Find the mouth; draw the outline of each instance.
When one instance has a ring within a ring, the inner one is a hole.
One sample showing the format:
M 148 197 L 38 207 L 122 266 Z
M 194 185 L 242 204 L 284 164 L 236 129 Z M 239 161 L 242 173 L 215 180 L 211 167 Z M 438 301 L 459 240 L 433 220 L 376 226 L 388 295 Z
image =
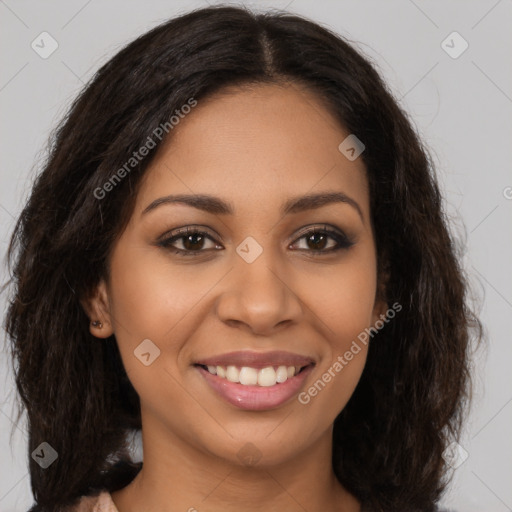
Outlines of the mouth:
M 194 365 L 212 390 L 224 400 L 240 409 L 251 410 L 266 410 L 278 407 L 287 402 L 299 392 L 305 380 L 315 365 L 315 361 L 311 358 L 285 352 L 256 353 L 252 352 L 234 352 L 199 361 Z
M 312 363 L 302 366 L 287 366 L 283 365 L 275 366 L 268 366 L 260 369 L 248 366 L 239 367 L 234 365 L 223 366 L 219 365 L 208 365 L 198 364 L 194 365 L 203 369 L 213 375 L 233 383 L 238 383 L 244 386 L 250 386 L 269 387 L 281 384 L 296 376 L 306 369 Z

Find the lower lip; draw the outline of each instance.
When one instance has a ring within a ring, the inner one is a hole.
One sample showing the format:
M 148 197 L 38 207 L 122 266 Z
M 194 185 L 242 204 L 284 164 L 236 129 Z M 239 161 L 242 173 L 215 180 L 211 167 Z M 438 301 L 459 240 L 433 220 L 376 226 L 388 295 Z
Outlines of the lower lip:
M 203 376 L 210 387 L 229 403 L 241 409 L 248 410 L 266 410 L 278 407 L 289 400 L 298 393 L 305 380 L 312 370 L 314 365 L 312 364 L 305 368 L 298 374 L 282 383 L 267 387 L 261 386 L 248 386 L 232 382 L 212 374 L 200 366 L 195 366 Z

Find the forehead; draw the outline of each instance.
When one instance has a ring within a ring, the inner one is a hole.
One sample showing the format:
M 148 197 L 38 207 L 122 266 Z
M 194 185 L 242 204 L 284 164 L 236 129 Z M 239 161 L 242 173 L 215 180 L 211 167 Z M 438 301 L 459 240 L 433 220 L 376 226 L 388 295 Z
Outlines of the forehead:
M 351 162 L 337 148 L 349 133 L 334 117 L 315 94 L 296 85 L 261 85 L 226 89 L 203 101 L 199 100 L 197 106 L 173 128 L 172 137 L 162 145 L 147 171 L 139 191 L 136 208 L 139 212 L 158 195 L 177 193 L 205 193 L 228 199 L 240 209 L 256 204 L 283 203 L 283 196 L 295 196 L 317 191 L 338 190 L 355 197 L 363 209 L 368 208 L 368 191 L 365 168 L 361 157 Z

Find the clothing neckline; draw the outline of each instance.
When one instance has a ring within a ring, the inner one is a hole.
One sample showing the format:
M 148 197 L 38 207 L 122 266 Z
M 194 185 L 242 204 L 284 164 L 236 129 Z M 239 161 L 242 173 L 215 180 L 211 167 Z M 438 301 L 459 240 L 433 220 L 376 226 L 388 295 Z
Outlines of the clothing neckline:
M 93 495 L 87 495 L 82 497 L 76 508 L 72 508 L 74 512 L 119 512 L 115 504 L 109 491 L 103 489 L 99 494 Z

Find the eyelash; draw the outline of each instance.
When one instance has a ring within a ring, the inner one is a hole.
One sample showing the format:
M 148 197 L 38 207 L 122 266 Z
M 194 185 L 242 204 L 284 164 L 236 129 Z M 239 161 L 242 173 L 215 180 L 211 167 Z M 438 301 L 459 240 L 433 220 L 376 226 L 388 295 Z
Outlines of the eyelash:
M 302 233 L 293 243 L 306 237 L 316 234 L 326 235 L 336 241 L 337 246 L 327 249 L 316 250 L 298 249 L 310 253 L 316 256 L 329 255 L 344 249 L 345 251 L 355 244 L 345 235 L 324 226 L 323 228 L 312 228 Z M 171 246 L 177 240 L 183 239 L 191 235 L 200 235 L 209 239 L 213 242 L 216 242 L 208 233 L 198 228 L 190 227 L 179 230 L 173 235 L 158 242 L 157 245 L 166 249 L 170 249 L 175 254 L 187 257 L 195 257 L 208 250 L 199 249 L 195 251 L 178 249 Z

